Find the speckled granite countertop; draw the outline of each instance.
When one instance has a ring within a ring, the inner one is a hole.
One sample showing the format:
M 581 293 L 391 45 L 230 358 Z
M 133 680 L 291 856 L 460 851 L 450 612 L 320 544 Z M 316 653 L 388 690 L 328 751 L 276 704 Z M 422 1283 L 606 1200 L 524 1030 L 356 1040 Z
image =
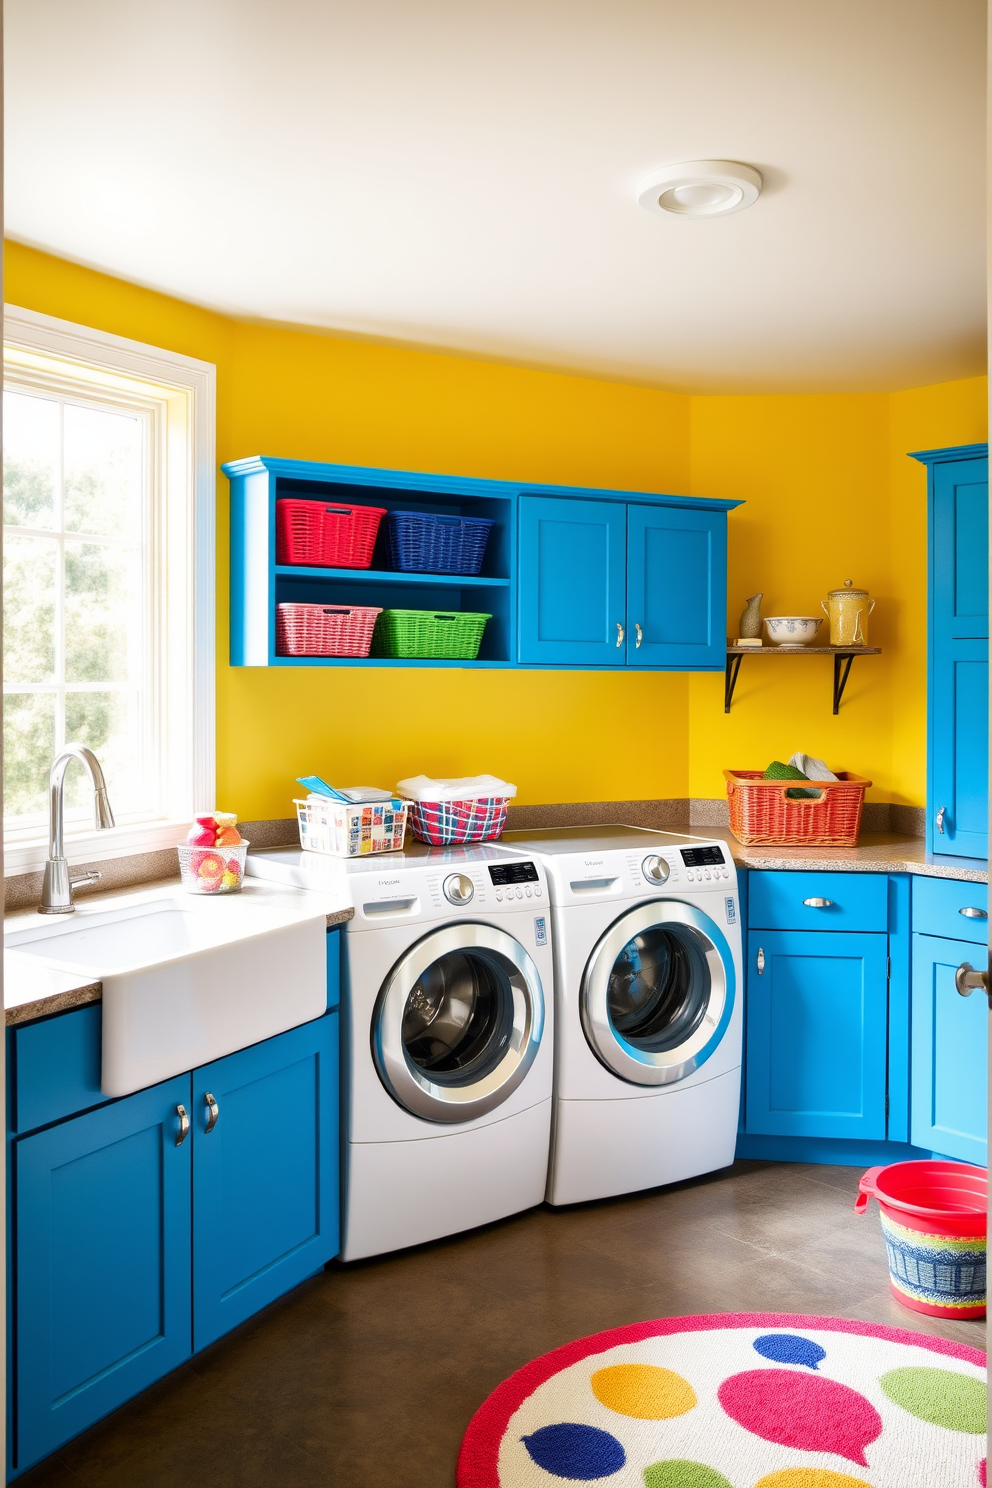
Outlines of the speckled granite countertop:
M 696 825 L 685 828 L 688 836 L 726 842 L 738 868 L 794 871 L 827 871 L 903 873 L 984 883 L 988 883 L 988 864 L 985 860 L 943 857 L 926 853 L 924 838 L 862 833 L 857 847 L 808 847 L 742 846 L 727 828 Z
M 7 952 L 4 959 L 4 999 L 5 1021 L 8 1026 L 27 1022 L 102 1000 L 102 985 L 100 981 L 79 982 L 71 974 L 41 965 L 30 957 Z M 130 892 L 113 891 L 101 894 L 88 894 L 83 902 L 87 908 L 92 904 L 103 903 L 108 907 L 122 903 L 137 894 L 160 888 L 174 889 L 179 881 L 176 876 L 141 885 Z M 7 916 L 3 924 L 10 930 L 51 923 L 48 917 L 39 916 L 34 910 Z M 350 903 L 342 903 L 341 907 L 326 914 L 328 927 L 353 919 L 354 911 Z

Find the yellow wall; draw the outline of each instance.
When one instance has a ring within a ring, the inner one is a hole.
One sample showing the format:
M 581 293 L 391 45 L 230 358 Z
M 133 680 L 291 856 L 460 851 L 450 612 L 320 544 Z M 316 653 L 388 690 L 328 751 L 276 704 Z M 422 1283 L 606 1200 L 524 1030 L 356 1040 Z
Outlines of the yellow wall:
M 255 453 L 540 481 L 686 491 L 689 477 L 689 402 L 684 397 L 632 386 L 239 323 L 8 242 L 6 249 L 6 301 L 213 361 L 218 369 L 218 462 Z M 686 795 L 688 680 L 682 676 L 357 669 L 233 669 L 227 666 L 227 481 L 218 477 L 218 801 L 247 819 L 288 814 L 296 775 L 316 771 L 338 782 L 388 785 L 408 774 L 500 773 L 518 784 L 520 803 Z
M 690 680 L 690 796 L 723 795 L 723 768 L 759 768 L 798 749 L 824 758 L 832 767 L 861 773 L 875 782 L 869 798 L 920 805 L 925 800 L 926 678 L 926 471 L 905 452 L 985 440 L 987 428 L 987 379 L 975 379 L 892 394 L 705 397 L 692 399 L 692 490 L 698 494 L 744 497 L 747 504 L 732 514 L 727 613 L 734 634 L 747 596 L 762 591 L 764 614 L 820 614 L 820 598 L 850 577 L 878 600 L 868 637 L 884 654 L 855 661 L 839 715 L 832 716 L 832 658 L 744 658 L 731 714 L 724 715 L 722 678 L 699 674 Z
M 732 715 L 722 713 L 722 677 L 652 674 L 236 669 L 227 667 L 227 483 L 218 479 L 218 801 L 248 818 L 286 814 L 296 774 L 316 770 L 342 782 L 388 784 L 405 774 L 499 772 L 518 782 L 520 802 L 723 795 L 722 767 L 757 767 L 801 748 L 874 778 L 874 799 L 923 802 L 925 758 L 925 473 L 903 451 L 985 438 L 985 379 L 894 394 L 693 398 L 627 385 L 238 322 L 10 243 L 6 246 L 7 301 L 209 360 L 218 367 L 218 461 L 258 453 L 509 478 L 734 497 L 748 502 L 730 517 L 730 630 L 749 593 L 765 591 L 765 613 L 814 613 L 824 591 L 851 576 L 880 599 L 871 637 L 886 654 L 856 663 L 840 717 L 830 715 L 830 659 L 745 661 Z

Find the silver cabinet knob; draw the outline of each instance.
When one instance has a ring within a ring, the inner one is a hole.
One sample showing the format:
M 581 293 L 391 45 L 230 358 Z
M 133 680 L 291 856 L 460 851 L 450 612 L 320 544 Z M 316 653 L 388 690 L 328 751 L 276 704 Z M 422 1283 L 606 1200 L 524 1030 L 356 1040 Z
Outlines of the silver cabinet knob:
M 204 1134 L 208 1134 L 213 1131 L 219 1116 L 219 1107 L 214 1096 L 209 1092 L 204 1092 L 204 1101 L 207 1112 L 207 1122 L 204 1130 Z
M 667 880 L 670 873 L 670 866 L 662 856 L 651 854 L 644 859 L 642 865 L 642 872 L 645 878 L 650 882 L 657 885 L 663 885 Z
M 188 1114 L 184 1105 L 180 1103 L 176 1107 L 176 1113 L 179 1123 L 179 1131 L 175 1141 L 175 1146 L 178 1147 L 182 1145 L 188 1135 L 190 1128 L 190 1122 Z
M 962 997 L 970 996 L 974 990 L 979 989 L 985 992 L 988 997 L 992 1009 L 992 991 L 988 972 L 979 971 L 972 967 L 970 963 L 964 962 L 958 968 L 955 974 L 955 988 Z
M 975 919 L 988 919 L 987 911 L 977 907 L 963 907 L 959 909 L 959 914 L 965 917 Z
M 765 954 L 762 948 L 759 947 L 757 954 L 756 962 L 757 970 L 759 975 L 763 974 L 765 967 Z
M 617 648 L 621 647 L 623 643 L 625 635 L 625 631 L 623 625 L 618 621 L 616 625 L 617 631 L 617 637 L 616 644 Z
M 639 623 L 635 623 L 635 634 L 636 636 L 635 649 L 640 648 L 643 640 L 643 634 L 642 629 Z
M 462 874 L 452 874 L 443 881 L 443 893 L 450 903 L 457 905 L 463 905 L 468 903 L 473 899 L 475 891 L 474 884 L 470 878 Z
M 825 908 L 832 907 L 833 902 L 827 898 L 817 897 L 810 897 L 803 900 L 804 907 Z
M 937 812 L 936 817 L 936 825 L 938 832 L 942 835 L 945 833 L 944 822 L 946 811 L 946 806 L 941 806 Z

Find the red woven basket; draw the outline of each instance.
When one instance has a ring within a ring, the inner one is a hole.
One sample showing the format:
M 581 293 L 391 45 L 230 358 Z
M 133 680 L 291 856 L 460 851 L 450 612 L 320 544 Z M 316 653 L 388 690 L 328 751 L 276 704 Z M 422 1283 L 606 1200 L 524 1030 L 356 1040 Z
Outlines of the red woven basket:
M 848 772 L 841 772 L 836 781 L 816 781 L 807 786 L 795 781 L 765 780 L 761 771 L 725 771 L 732 834 L 744 845 L 784 845 L 853 846 L 857 844 L 865 792 L 871 781 Z M 817 798 L 789 799 L 787 792 L 797 788 L 816 789 Z
M 281 564 L 359 568 L 370 568 L 378 530 L 386 510 L 369 506 L 352 506 L 302 499 L 283 498 L 276 501 L 276 538 L 277 562 Z
M 281 603 L 276 606 L 276 653 L 285 656 L 341 656 L 368 657 L 375 621 L 380 612 L 379 608 L 333 606 Z

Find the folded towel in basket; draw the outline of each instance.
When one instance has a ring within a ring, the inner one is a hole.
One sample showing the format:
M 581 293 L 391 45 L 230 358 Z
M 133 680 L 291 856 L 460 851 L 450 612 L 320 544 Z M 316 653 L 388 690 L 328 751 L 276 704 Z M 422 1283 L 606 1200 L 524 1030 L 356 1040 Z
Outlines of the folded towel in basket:
M 433 778 L 422 775 L 397 781 L 397 793 L 402 797 L 419 802 L 438 802 L 458 800 L 475 800 L 495 798 L 511 798 L 516 795 L 517 787 L 491 775 L 455 778 Z

